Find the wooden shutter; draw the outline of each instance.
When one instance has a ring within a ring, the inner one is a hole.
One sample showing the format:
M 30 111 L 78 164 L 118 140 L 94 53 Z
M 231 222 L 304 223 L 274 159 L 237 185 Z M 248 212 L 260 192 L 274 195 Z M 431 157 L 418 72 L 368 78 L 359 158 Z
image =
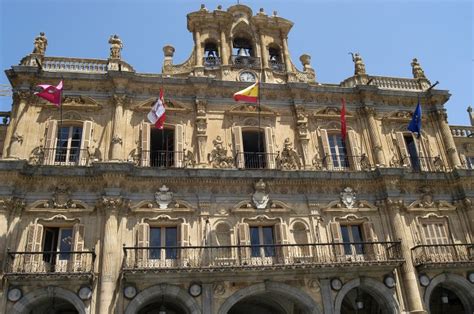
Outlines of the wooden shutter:
M 371 222 L 364 222 L 362 225 L 363 238 L 363 242 L 376 242 L 378 241 L 377 237 L 375 233 L 374 224 Z M 371 259 L 377 259 L 378 256 L 380 251 L 379 246 L 379 244 L 366 244 L 365 247 L 364 253 Z
M 57 125 L 57 121 L 55 120 L 49 120 L 46 124 L 46 130 L 45 147 L 44 145 L 45 151 L 45 164 L 50 164 L 48 165 L 54 164 L 55 156 L 55 151 L 57 140 L 57 132 L 58 134 Z
M 243 143 L 241 127 L 239 126 L 234 126 L 233 128 L 232 126 L 232 131 L 234 147 L 234 157 L 237 153 L 236 160 L 237 164 L 237 168 L 244 168 L 244 158 Z
M 246 223 L 241 223 L 238 225 L 239 245 L 242 246 L 249 246 L 250 244 L 250 234 L 249 225 Z M 244 264 L 248 264 L 248 260 L 250 257 L 250 247 L 242 247 L 238 250 L 240 251 L 241 263 Z
M 81 252 L 85 251 L 84 242 L 84 232 L 85 228 L 84 224 L 75 224 L 73 228 L 73 242 L 72 251 Z M 81 253 L 74 253 L 71 257 L 71 265 L 72 271 L 85 271 L 86 267 L 85 263 L 87 259 L 88 255 Z
M 150 124 L 146 122 L 143 122 L 141 126 L 141 166 L 145 167 L 149 167 L 150 165 Z
M 183 125 L 181 124 L 176 124 L 175 129 L 175 154 L 174 158 L 175 162 L 175 167 L 179 168 L 183 167 L 183 163 L 184 145 L 184 138 Z
M 340 225 L 338 222 L 330 222 L 329 224 L 330 230 L 332 237 L 332 242 L 335 243 L 341 243 L 343 242 L 341 230 Z M 344 254 L 344 250 L 343 245 L 333 245 L 334 254 L 337 256 L 343 256 Z
M 186 223 L 182 223 L 180 226 L 180 230 L 179 245 L 180 249 L 178 249 L 178 254 L 182 266 L 190 266 L 189 263 L 189 259 L 192 255 L 190 249 L 185 248 L 189 246 L 190 246 L 190 225 Z
M 411 164 L 408 152 L 405 141 L 403 132 L 396 132 L 396 138 L 398 145 L 398 146 L 400 153 L 400 165 L 401 165 L 405 167 L 409 167 Z
M 79 164 L 82 165 L 88 165 L 90 156 L 89 155 L 89 148 L 91 147 L 92 133 L 92 121 L 85 121 L 83 122 L 82 135 L 81 144 L 80 159 Z
M 331 153 L 327 131 L 324 129 L 320 129 L 322 147 L 323 149 L 322 159 L 323 161 L 323 166 L 327 168 L 325 169 L 331 170 L 333 169 L 333 165 Z
M 273 138 L 273 131 L 271 127 L 265 127 L 265 150 L 267 154 L 267 168 L 270 169 L 275 169 L 275 152 Z
M 417 154 L 419 158 L 420 167 L 422 171 L 428 171 L 429 169 L 429 165 L 430 161 L 426 158 L 423 147 L 424 147 L 422 138 L 421 135 L 419 139 L 416 138 L 416 136 L 412 135 L 413 136 L 413 140 L 415 144 L 415 147 L 417 151 Z
M 146 263 L 148 259 L 149 253 L 148 246 L 149 248 L 150 232 L 150 227 L 148 223 L 139 223 L 137 226 L 137 245 L 138 249 L 136 253 L 138 255 L 136 255 L 138 267 L 142 267 L 146 266 Z M 148 248 L 146 249 L 139 249 L 141 248 Z
M 43 230 L 43 226 L 40 224 L 33 224 L 28 227 L 28 232 L 26 250 L 27 253 L 42 252 Z M 41 269 L 42 254 L 26 254 L 24 260 L 24 266 L 31 270 L 33 272 L 40 271 Z
M 354 170 L 359 171 L 361 170 L 361 166 L 360 161 L 361 160 L 360 147 L 359 148 L 356 132 L 353 130 L 348 130 L 347 133 L 348 137 L 349 151 L 350 157 L 349 155 L 349 160 L 351 164 L 351 169 Z
M 276 251 L 279 263 L 280 262 L 284 262 L 288 260 L 289 256 L 288 246 L 286 246 L 288 243 L 288 233 L 286 224 L 282 223 L 277 223 L 274 228 L 275 232 L 275 243 L 282 246 L 277 249 Z

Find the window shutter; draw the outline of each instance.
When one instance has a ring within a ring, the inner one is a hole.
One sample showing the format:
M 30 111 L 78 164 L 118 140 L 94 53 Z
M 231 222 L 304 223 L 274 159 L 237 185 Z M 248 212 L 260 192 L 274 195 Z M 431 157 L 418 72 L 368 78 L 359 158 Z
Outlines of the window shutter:
M 149 245 L 150 233 L 150 227 L 148 223 L 139 223 L 137 226 L 137 245 L 138 249 L 136 253 L 136 255 L 138 267 L 142 267 L 146 265 L 146 261 L 148 260 L 149 252 L 149 248 L 148 250 Z M 147 248 L 145 249 L 139 249 L 141 248 Z
M 265 150 L 267 154 L 267 164 L 268 169 L 275 169 L 275 152 L 273 138 L 273 131 L 271 127 L 265 127 Z
M 362 224 L 363 240 L 365 242 L 376 242 L 378 241 L 377 237 L 375 233 L 374 224 L 371 222 L 365 222 Z M 367 254 L 370 259 L 376 259 L 378 256 L 380 251 L 379 248 L 379 244 L 366 244 L 365 247 L 365 254 Z
M 26 250 L 27 253 L 42 252 L 43 228 L 42 224 L 33 224 L 28 227 L 28 232 Z M 33 272 L 39 271 L 42 269 L 40 267 L 42 259 L 42 254 L 26 254 L 24 260 L 24 266 L 28 267 Z
M 181 124 L 176 124 L 175 129 L 175 150 L 174 154 L 175 154 L 174 158 L 175 162 L 175 167 L 179 168 L 183 167 L 183 163 L 184 143 L 184 138 L 183 125 Z
M 423 147 L 424 146 L 423 143 L 422 137 L 418 138 L 420 139 L 415 138 L 417 137 L 413 135 L 412 134 L 415 145 L 415 146 L 419 160 L 420 166 L 422 171 L 428 171 L 429 166 L 428 165 L 429 161 L 425 158 L 425 155 Z
M 89 162 L 89 148 L 91 147 L 92 131 L 92 121 L 84 121 L 82 131 L 81 147 L 80 156 L 80 165 L 87 165 Z
M 288 243 L 288 235 L 287 228 L 286 224 L 282 223 L 277 223 L 274 228 L 275 232 L 275 240 L 276 244 L 281 245 L 283 245 L 276 250 L 278 255 L 280 255 L 278 259 L 283 262 L 287 260 L 289 254 L 288 253 L 288 247 L 286 246 Z
M 242 246 L 249 246 L 250 244 L 250 234 L 249 225 L 246 223 L 241 223 L 238 225 L 239 245 Z M 250 257 L 250 247 L 241 247 L 240 250 L 239 248 L 240 252 L 241 261 L 243 264 L 247 264 Z
M 350 155 L 349 159 L 351 163 L 351 169 L 354 170 L 359 171 L 361 170 L 361 166 L 360 162 L 361 158 L 360 147 L 359 148 L 356 132 L 353 130 L 348 130 L 347 132 L 349 143 Z
M 146 122 L 143 122 L 141 128 L 141 166 L 145 167 L 149 167 L 150 165 L 150 124 Z
M 400 153 L 400 165 L 405 166 L 403 167 L 408 167 L 411 165 L 407 147 L 406 146 L 404 137 L 403 132 L 396 132 L 396 137 Z
M 179 245 L 180 249 L 178 249 L 178 255 L 180 259 L 181 265 L 186 267 L 191 265 L 189 263 L 189 258 L 191 254 L 190 250 L 185 247 L 191 246 L 190 245 L 190 225 L 186 223 L 182 223 L 180 226 L 180 234 Z
M 238 168 L 244 168 L 244 159 L 243 142 L 241 128 L 240 126 L 234 126 L 233 128 L 232 126 L 232 131 L 234 146 L 234 157 L 236 153 L 237 154 L 236 159 Z
M 331 170 L 333 169 L 333 165 L 330 147 L 328 137 L 327 130 L 323 129 L 320 129 L 322 147 L 323 149 L 323 157 L 322 155 L 323 162 L 323 166 L 325 166 L 327 170 Z
M 72 250 L 76 252 L 82 252 L 85 250 L 84 243 L 84 232 L 85 228 L 84 224 L 75 224 L 73 228 L 73 246 Z M 84 264 L 87 256 L 83 253 L 75 253 L 71 256 L 72 266 L 72 271 L 84 271 L 87 269 Z
M 338 222 L 330 222 L 329 224 L 330 230 L 332 237 L 333 243 L 341 243 L 343 242 L 340 225 Z M 343 245 L 333 245 L 334 250 L 334 254 L 337 256 L 343 256 L 344 254 L 344 250 Z
M 57 132 L 58 134 L 57 125 L 57 121 L 55 120 L 49 120 L 46 124 L 46 130 L 45 147 L 44 145 L 45 151 L 45 164 L 54 164 L 55 154 L 55 150 L 57 139 Z
M 185 247 L 190 246 L 190 236 L 189 231 L 190 227 L 189 224 L 185 223 L 182 223 L 180 226 L 181 231 L 180 238 L 180 247 Z

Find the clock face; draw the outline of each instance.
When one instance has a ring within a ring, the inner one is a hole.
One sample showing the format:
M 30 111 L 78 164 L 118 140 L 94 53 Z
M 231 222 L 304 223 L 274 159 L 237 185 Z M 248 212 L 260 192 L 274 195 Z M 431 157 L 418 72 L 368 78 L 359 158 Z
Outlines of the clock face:
M 256 81 L 256 77 L 254 73 L 252 72 L 246 71 L 244 71 L 239 74 L 240 81 L 245 82 L 254 82 Z

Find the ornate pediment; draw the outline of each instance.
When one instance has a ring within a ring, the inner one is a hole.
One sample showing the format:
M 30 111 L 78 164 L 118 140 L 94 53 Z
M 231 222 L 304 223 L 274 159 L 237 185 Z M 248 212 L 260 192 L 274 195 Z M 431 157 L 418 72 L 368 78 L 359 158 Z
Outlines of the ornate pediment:
M 165 99 L 164 104 L 166 111 L 171 112 L 188 112 L 192 110 L 188 108 L 181 102 L 174 100 Z M 151 108 L 155 103 L 157 98 L 153 97 L 154 98 L 149 98 L 134 105 L 130 108 L 134 111 L 143 112 L 149 112 Z
M 96 111 L 100 110 L 104 107 L 94 99 L 88 96 L 78 95 L 67 95 L 64 96 L 61 104 L 64 110 L 68 110 L 91 111 Z M 54 105 L 44 100 L 39 100 L 39 104 L 44 107 L 52 107 L 56 105 Z
M 54 189 L 51 199 L 47 200 L 40 200 L 36 201 L 27 207 L 27 211 L 44 211 L 48 212 L 63 211 L 75 211 L 92 210 L 87 204 L 79 200 L 73 200 L 71 197 L 71 192 L 70 187 L 64 184 L 58 184 Z
M 225 112 L 225 114 L 231 115 L 250 116 L 258 116 L 259 112 L 258 111 L 258 105 L 256 104 L 239 104 L 232 107 L 232 108 Z M 266 106 L 262 105 L 260 105 L 260 116 L 269 116 L 273 117 L 278 115 L 278 113 L 270 108 Z
M 340 108 L 336 107 L 328 106 L 318 111 L 313 114 L 313 117 L 320 118 L 340 118 L 341 110 Z M 351 117 L 353 116 L 350 112 L 346 111 L 346 117 Z
M 270 200 L 268 203 L 266 208 L 262 209 L 257 209 L 252 201 L 242 201 L 236 204 L 231 210 L 232 213 L 261 212 L 270 213 L 290 213 L 291 211 L 290 207 L 285 203 L 281 201 L 275 200 Z
M 72 224 L 80 222 L 80 219 L 76 218 L 69 218 L 64 215 L 60 214 L 58 214 L 48 218 L 41 218 L 37 219 L 37 223 L 46 224 L 59 224 L 63 223 Z
M 343 211 L 345 212 L 350 211 L 359 212 L 373 211 L 377 211 L 377 207 L 373 204 L 365 200 L 358 200 L 355 192 L 352 188 L 346 187 L 340 194 L 340 199 L 329 203 L 325 206 L 320 207 L 325 211 Z
M 383 120 L 392 120 L 396 121 L 400 120 L 403 121 L 407 121 L 411 119 L 412 117 L 412 113 L 411 111 L 403 110 L 396 110 L 398 111 L 394 111 L 387 114 L 382 117 Z
M 132 212 L 163 212 L 172 213 L 170 212 L 191 213 L 197 211 L 191 204 L 185 201 L 181 200 L 173 199 L 167 206 L 166 208 L 160 208 L 156 201 L 152 201 L 146 200 L 138 202 L 138 203 L 130 208 Z
M 419 191 L 421 195 L 420 199 L 413 202 L 407 207 L 407 211 L 435 211 L 456 210 L 456 206 L 447 201 L 439 200 L 435 201 L 433 198 L 434 191 L 431 187 L 427 186 L 422 186 Z
M 256 216 L 248 218 L 244 218 L 243 221 L 247 223 L 257 223 L 261 224 L 261 223 L 265 224 L 266 223 L 273 224 L 281 222 L 281 218 L 275 217 L 270 217 L 266 215 L 259 215 L 257 216 Z
M 143 222 L 147 223 L 164 224 L 176 224 L 183 223 L 185 219 L 181 218 L 172 218 L 171 216 L 162 214 L 152 218 L 145 218 L 144 217 Z

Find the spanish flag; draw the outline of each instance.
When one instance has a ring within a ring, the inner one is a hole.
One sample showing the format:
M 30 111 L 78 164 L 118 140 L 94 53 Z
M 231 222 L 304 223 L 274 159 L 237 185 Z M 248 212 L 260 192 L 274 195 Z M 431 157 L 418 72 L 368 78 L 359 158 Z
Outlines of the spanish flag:
M 243 101 L 247 102 L 256 103 L 258 102 L 259 92 L 259 82 L 257 81 L 252 85 L 240 91 L 236 92 L 233 96 L 235 101 Z

